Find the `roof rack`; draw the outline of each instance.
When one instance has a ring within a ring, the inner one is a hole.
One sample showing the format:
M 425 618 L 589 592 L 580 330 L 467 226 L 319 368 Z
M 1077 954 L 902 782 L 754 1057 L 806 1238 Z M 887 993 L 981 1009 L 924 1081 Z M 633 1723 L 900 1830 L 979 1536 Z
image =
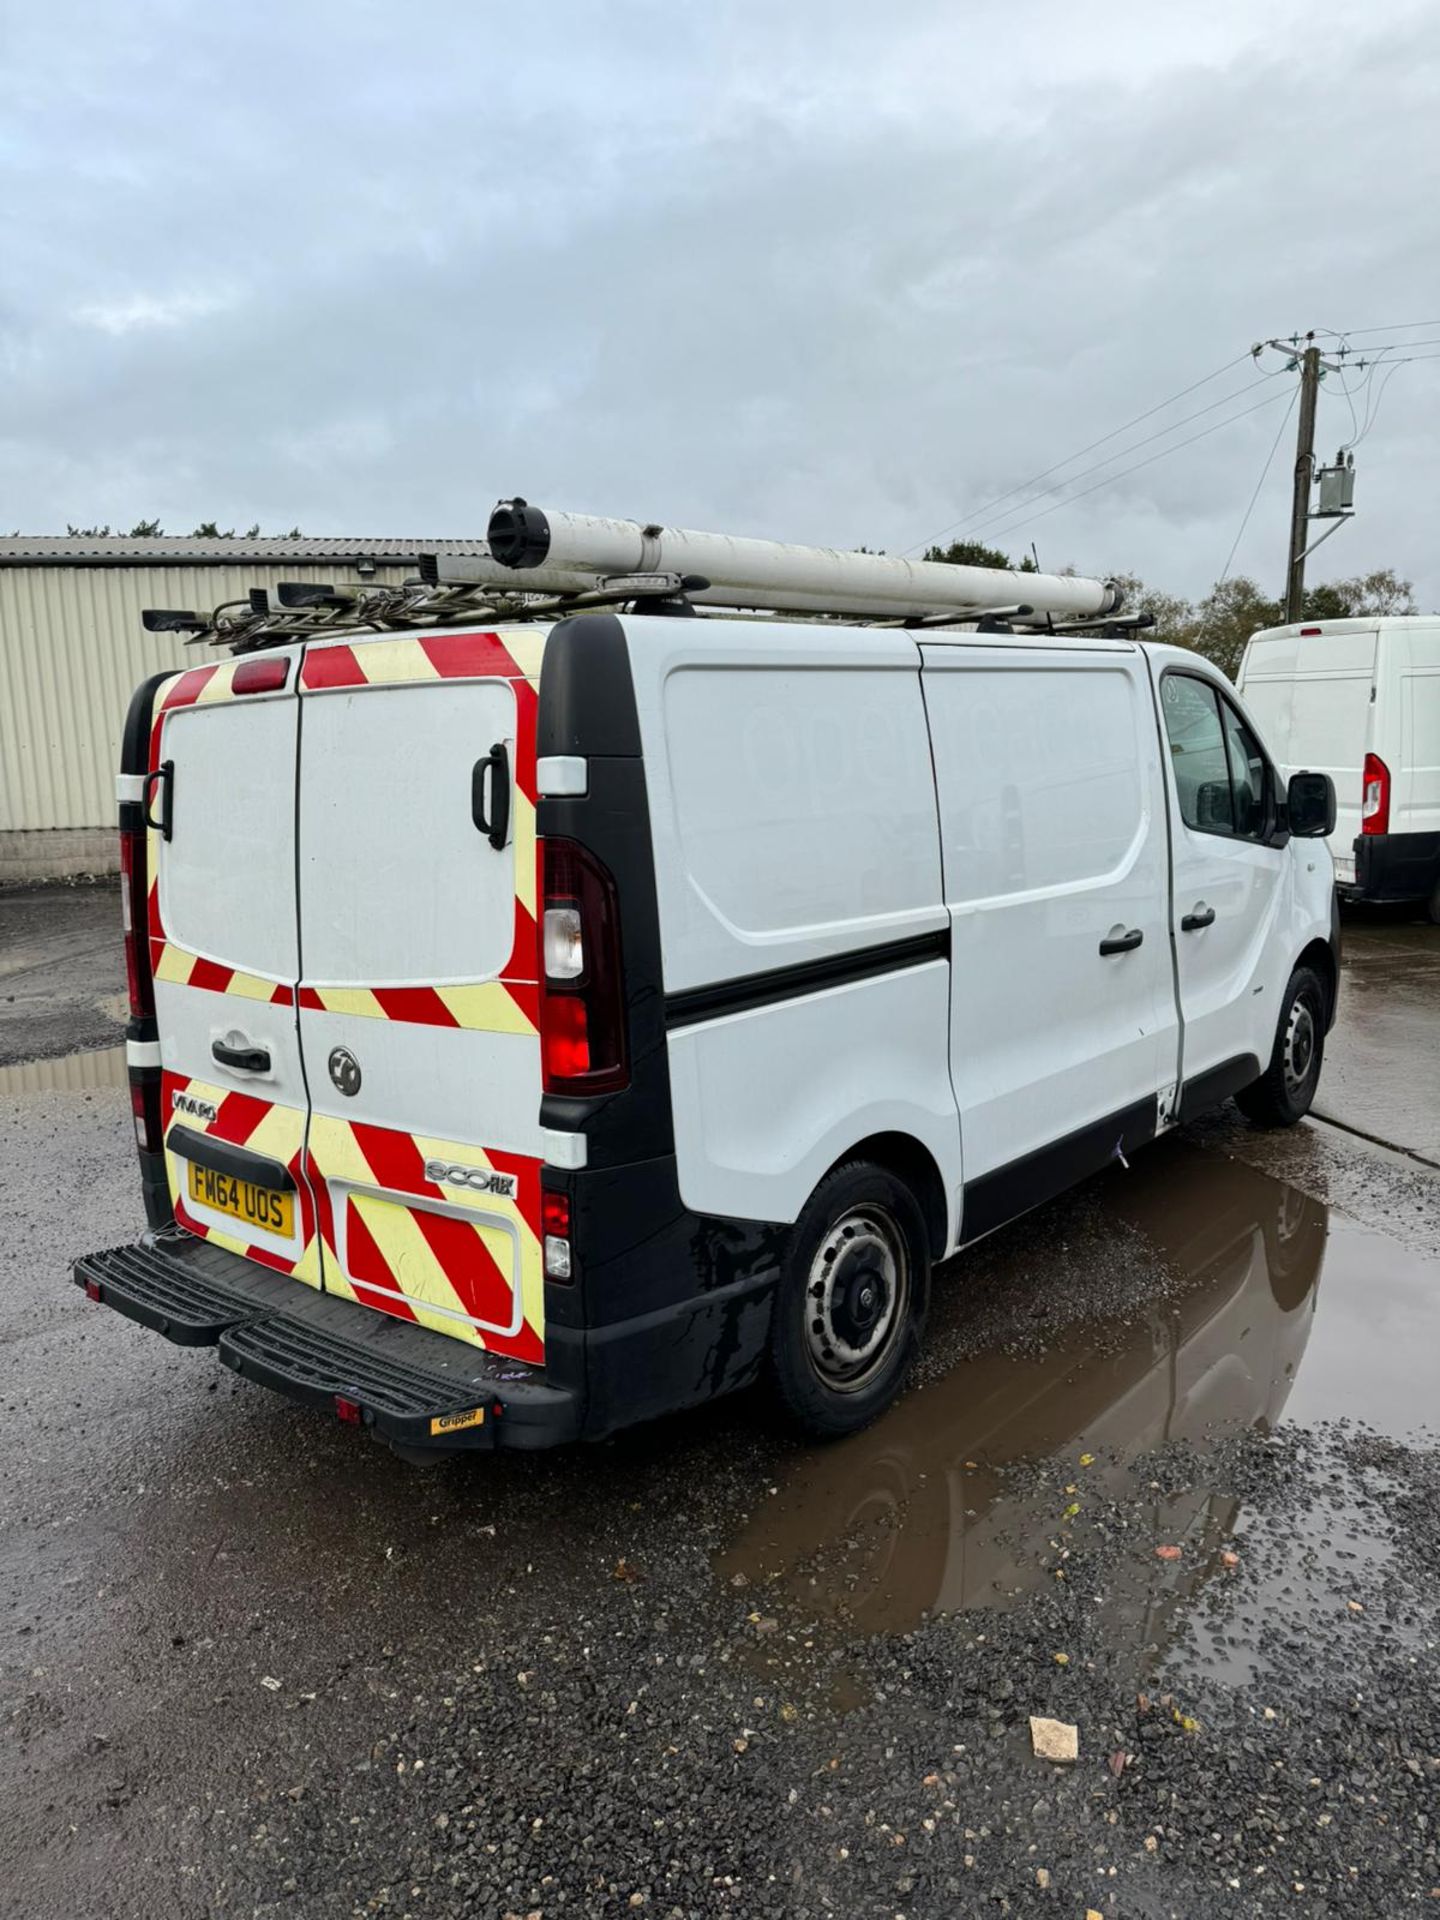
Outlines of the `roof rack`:
M 1154 625 L 1149 614 L 1120 614 L 1122 591 L 1114 581 L 927 562 L 663 528 L 657 525 L 542 512 L 519 498 L 500 502 L 490 519 L 488 551 L 478 554 L 428 553 L 417 556 L 417 574 L 399 585 L 280 582 L 272 596 L 261 587 L 205 613 L 149 608 L 142 616 L 147 631 L 186 632 L 189 644 L 223 645 L 236 654 L 314 637 L 424 629 L 478 619 L 516 621 L 557 618 L 594 608 L 627 606 L 638 612 L 688 614 L 722 610 L 748 617 L 817 620 L 907 629 L 975 627 L 984 632 L 1066 636 L 1135 633 Z

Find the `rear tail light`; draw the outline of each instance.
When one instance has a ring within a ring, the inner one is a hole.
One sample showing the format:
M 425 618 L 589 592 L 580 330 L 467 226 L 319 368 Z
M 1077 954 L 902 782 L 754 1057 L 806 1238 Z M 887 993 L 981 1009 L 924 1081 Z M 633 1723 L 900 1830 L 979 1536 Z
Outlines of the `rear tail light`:
M 147 940 L 147 886 L 145 836 L 142 830 L 122 829 L 120 835 L 121 906 L 128 994 L 131 1014 L 137 1018 L 146 1018 L 154 1014 L 153 984 L 149 962 Z
M 1377 755 L 1366 753 L 1363 767 L 1362 820 L 1361 830 L 1364 835 L 1386 834 L 1389 826 L 1391 776 L 1388 767 Z
M 545 1091 L 575 1095 L 609 1094 L 630 1084 L 618 908 L 614 878 L 593 854 L 571 841 L 547 837 L 541 841 L 542 914 L 540 944 L 542 1059 Z
M 569 1193 L 542 1187 L 541 1218 L 543 1236 L 545 1277 L 553 1281 L 570 1282 L 574 1276 L 571 1236 L 571 1204 Z
M 160 1089 L 157 1081 L 146 1082 L 132 1078 L 129 1091 L 137 1145 L 142 1153 L 159 1153 L 162 1144 Z

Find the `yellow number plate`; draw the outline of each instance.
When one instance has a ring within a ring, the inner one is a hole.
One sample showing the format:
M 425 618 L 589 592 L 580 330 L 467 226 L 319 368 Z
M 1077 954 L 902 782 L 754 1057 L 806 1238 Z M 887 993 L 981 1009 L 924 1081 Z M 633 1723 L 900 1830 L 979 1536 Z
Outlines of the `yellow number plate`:
M 202 1166 L 192 1160 L 188 1165 L 188 1190 L 191 1201 L 229 1216 L 244 1226 L 261 1229 L 281 1237 L 292 1237 L 294 1229 L 294 1194 L 261 1187 Z

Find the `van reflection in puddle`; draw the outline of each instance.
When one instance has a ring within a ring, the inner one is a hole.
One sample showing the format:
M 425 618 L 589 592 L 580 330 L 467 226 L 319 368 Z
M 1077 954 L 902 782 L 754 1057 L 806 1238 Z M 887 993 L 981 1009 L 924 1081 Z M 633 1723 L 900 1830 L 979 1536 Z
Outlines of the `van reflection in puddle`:
M 722 1580 L 741 1573 L 806 1612 L 858 1633 L 908 1631 L 924 1613 L 1006 1605 L 1048 1576 L 1040 1561 L 1061 1520 L 1050 1496 L 1031 1504 L 1003 1468 L 1026 1459 L 1094 1453 L 1092 1474 L 1178 1439 L 1194 1443 L 1245 1428 L 1271 1429 L 1280 1418 L 1308 1339 L 1326 1241 L 1328 1211 L 1321 1203 L 1235 1162 L 1178 1143 L 1155 1151 L 1131 1180 L 1112 1182 L 1107 1198 L 1114 1215 L 1143 1234 L 1177 1284 L 1131 1319 L 1068 1330 L 1037 1359 L 983 1353 L 907 1397 L 868 1431 L 806 1453 L 716 1566 Z M 1235 1523 L 1237 1502 L 1201 1488 L 1154 1494 L 1152 1538 L 1214 1547 Z M 1143 1615 L 1146 1640 L 1158 1635 L 1146 1574 L 1143 1592 L 1110 1595 L 1122 1615 Z M 963 1263 L 939 1285 L 963 1285 Z M 1195 1581 L 1203 1577 L 1202 1565 L 1186 1553 Z

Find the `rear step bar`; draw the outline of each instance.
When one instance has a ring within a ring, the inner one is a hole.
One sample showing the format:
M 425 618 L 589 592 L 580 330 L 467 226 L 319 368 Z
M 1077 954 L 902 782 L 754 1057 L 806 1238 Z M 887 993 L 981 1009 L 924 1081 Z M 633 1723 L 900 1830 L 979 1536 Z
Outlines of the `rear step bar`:
M 222 1362 L 244 1377 L 366 1428 L 402 1453 L 438 1453 L 508 1447 L 529 1449 L 563 1443 L 578 1436 L 581 1412 L 575 1395 L 547 1384 L 543 1369 L 504 1360 L 458 1340 L 315 1290 L 172 1227 L 130 1245 L 82 1256 L 73 1264 L 73 1278 L 89 1297 L 185 1346 L 215 1345 Z

